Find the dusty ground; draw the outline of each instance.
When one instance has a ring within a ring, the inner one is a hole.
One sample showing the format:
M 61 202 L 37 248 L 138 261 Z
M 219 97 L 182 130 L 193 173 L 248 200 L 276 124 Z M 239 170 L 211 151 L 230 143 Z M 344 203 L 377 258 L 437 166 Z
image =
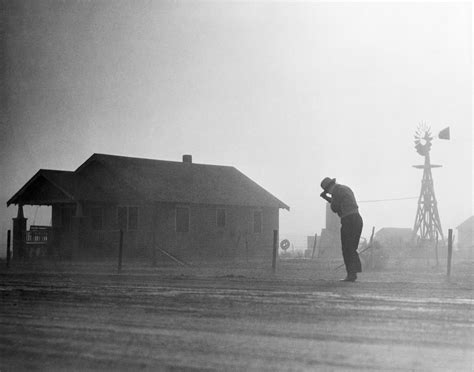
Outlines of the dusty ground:
M 393 270 L 363 273 L 357 283 L 339 283 L 342 271 L 334 271 L 334 264 L 305 261 L 281 261 L 276 276 L 266 266 L 250 265 L 208 267 L 204 269 L 163 267 L 154 269 L 127 264 L 119 276 L 112 265 L 14 265 L 11 269 L 0 268 L 0 368 L 1 372 L 29 370 L 122 370 L 126 371 L 147 370 L 269 370 L 331 370 L 472 371 L 474 354 L 474 320 L 472 291 L 474 264 L 461 262 L 454 266 L 451 280 L 447 282 L 444 268 L 410 267 L 403 273 Z

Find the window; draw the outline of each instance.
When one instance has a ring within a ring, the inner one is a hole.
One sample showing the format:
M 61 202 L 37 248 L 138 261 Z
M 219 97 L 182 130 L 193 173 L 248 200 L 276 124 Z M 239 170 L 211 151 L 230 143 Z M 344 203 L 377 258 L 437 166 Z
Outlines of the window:
M 118 207 L 117 215 L 118 219 L 118 228 L 121 230 L 127 230 L 127 207 Z
M 262 231 L 262 212 L 260 211 L 255 211 L 254 214 L 254 233 L 261 233 Z
M 128 230 L 137 230 L 138 228 L 138 207 L 128 207 Z
M 138 230 L 138 207 L 134 206 L 119 206 L 117 209 L 117 216 L 118 228 L 123 231 L 128 230 Z
M 224 209 L 217 209 L 216 214 L 216 223 L 217 227 L 225 227 L 226 225 L 226 210 Z
M 72 218 L 74 214 L 74 208 L 69 206 L 64 206 L 66 207 L 61 207 L 61 222 L 62 230 L 65 231 L 71 231 L 72 225 Z
M 95 208 L 91 208 L 91 224 L 92 230 L 102 230 L 103 228 L 103 208 L 99 207 L 93 207 Z
M 176 232 L 189 232 L 189 218 L 190 214 L 189 209 L 188 207 L 177 207 L 176 210 Z

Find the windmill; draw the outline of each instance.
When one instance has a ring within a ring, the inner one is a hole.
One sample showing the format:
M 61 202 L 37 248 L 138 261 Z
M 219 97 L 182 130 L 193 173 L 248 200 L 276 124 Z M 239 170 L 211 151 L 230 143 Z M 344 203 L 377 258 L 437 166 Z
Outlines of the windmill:
M 431 169 L 441 167 L 441 165 L 435 165 L 430 163 L 430 153 L 433 137 L 431 133 L 431 128 L 424 124 L 420 124 L 417 129 L 415 135 L 415 149 L 425 159 L 423 165 L 414 165 L 413 167 L 423 170 L 420 195 L 418 199 L 418 206 L 413 231 L 413 237 L 416 237 L 418 233 L 422 241 L 435 241 L 440 237 L 443 242 L 444 238 L 438 211 L 437 202 L 435 195 L 432 176 Z M 450 139 L 449 127 L 444 129 L 439 133 L 438 138 L 443 139 Z

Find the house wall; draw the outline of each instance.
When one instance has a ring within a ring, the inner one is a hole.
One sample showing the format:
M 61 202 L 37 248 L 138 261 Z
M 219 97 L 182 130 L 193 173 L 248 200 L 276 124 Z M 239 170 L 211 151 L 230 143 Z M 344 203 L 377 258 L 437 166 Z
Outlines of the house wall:
M 192 259 L 218 260 L 225 259 L 272 259 L 273 229 L 279 229 L 279 208 L 257 208 L 238 206 L 195 205 L 191 204 L 159 203 L 143 204 L 129 203 L 128 206 L 139 206 L 137 230 L 124 230 L 123 241 L 123 253 L 125 258 L 151 258 L 155 253 L 157 261 L 163 260 L 170 261 L 159 250 L 163 250 L 183 260 Z M 59 205 L 53 206 L 52 213 L 53 228 L 59 232 L 58 242 L 64 255 L 79 258 L 115 257 L 118 253 L 119 239 L 119 231 L 117 209 L 120 204 L 99 204 L 86 203 L 84 207 L 84 216 L 81 220 L 82 228 L 81 233 L 82 241 L 80 246 L 73 251 L 75 235 L 72 231 L 64 231 L 61 225 L 61 213 Z M 176 232 L 176 210 L 177 206 L 190 208 L 189 232 Z M 91 208 L 99 206 L 103 209 L 103 226 L 101 230 L 92 230 Z M 262 211 L 262 233 L 253 233 L 253 215 L 255 211 Z M 226 226 L 217 228 L 217 208 L 226 209 Z M 153 245 L 157 248 L 153 254 Z
M 474 246 L 474 235 L 473 231 L 474 229 L 467 229 L 463 230 L 459 230 L 458 235 L 459 233 L 458 240 L 458 244 L 460 248 L 469 248 Z
M 184 259 L 188 257 L 195 259 L 239 259 L 272 258 L 273 230 L 278 229 L 279 221 L 279 215 L 278 208 L 257 208 L 237 206 L 191 205 L 177 205 L 189 207 L 190 213 L 190 232 L 176 232 L 176 205 L 163 203 L 156 206 L 158 218 L 157 225 L 157 246 Z M 253 211 L 262 211 L 262 233 L 253 233 Z M 222 208 L 226 210 L 226 227 L 217 227 L 216 220 L 217 208 Z
M 73 234 L 72 227 L 67 229 L 63 226 L 62 215 L 62 208 L 68 208 L 72 209 L 72 214 L 76 213 L 75 212 L 75 204 L 53 204 L 51 211 L 52 215 L 51 218 L 53 234 L 51 243 L 52 247 L 52 252 L 61 256 L 61 257 L 68 258 L 72 257 L 73 245 L 74 238 Z
M 84 219 L 85 227 L 84 241 L 80 252 L 77 252 L 76 256 L 85 257 L 116 257 L 118 254 L 120 238 L 120 227 L 118 221 L 118 207 L 138 207 L 138 223 L 136 229 L 128 229 L 126 226 L 123 230 L 123 253 L 124 257 L 129 258 L 133 257 L 138 258 L 146 257 L 152 242 L 153 231 L 152 218 L 153 207 L 149 205 L 136 203 L 118 204 L 105 204 L 99 205 L 89 203 L 85 205 L 84 212 L 86 216 Z M 102 224 L 102 229 L 94 230 L 92 226 L 91 208 L 102 208 L 103 213 Z
M 469 223 L 465 224 L 457 228 L 458 233 L 457 242 L 457 246 L 459 250 L 457 254 L 462 256 L 463 258 L 472 259 L 474 255 L 474 222 Z

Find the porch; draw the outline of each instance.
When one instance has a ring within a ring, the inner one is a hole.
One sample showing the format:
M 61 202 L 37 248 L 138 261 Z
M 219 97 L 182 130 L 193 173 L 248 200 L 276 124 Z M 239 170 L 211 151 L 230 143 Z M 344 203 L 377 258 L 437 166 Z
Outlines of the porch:
M 51 250 L 53 238 L 53 231 L 51 226 L 30 225 L 30 230 L 26 230 L 25 241 L 25 258 L 38 258 L 47 256 L 51 255 Z

